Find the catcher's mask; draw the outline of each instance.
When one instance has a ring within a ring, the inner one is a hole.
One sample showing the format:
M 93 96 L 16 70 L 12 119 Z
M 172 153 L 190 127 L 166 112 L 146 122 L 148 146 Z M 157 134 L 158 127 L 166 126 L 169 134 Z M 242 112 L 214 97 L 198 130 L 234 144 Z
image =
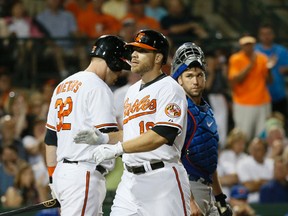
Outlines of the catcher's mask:
M 195 44 L 191 42 L 186 42 L 177 49 L 172 61 L 171 74 L 172 77 L 176 80 L 187 68 L 192 67 L 198 67 L 205 71 L 206 71 L 206 66 L 205 57 L 203 52 L 201 48 Z

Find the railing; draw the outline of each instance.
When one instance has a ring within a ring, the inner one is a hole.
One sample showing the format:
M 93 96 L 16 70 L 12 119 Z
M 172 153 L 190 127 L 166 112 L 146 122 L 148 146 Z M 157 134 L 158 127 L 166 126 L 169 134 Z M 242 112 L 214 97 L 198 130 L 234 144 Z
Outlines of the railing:
M 73 45 L 72 47 L 79 46 L 83 46 L 89 60 L 89 52 L 93 44 L 94 40 L 69 38 L 40 38 L 42 39 L 34 38 L 19 39 L 15 38 L 0 38 L 0 70 L 6 69 L 8 73 L 13 75 L 13 80 L 15 85 L 21 87 L 36 88 L 42 85 L 42 82 L 47 79 L 60 79 L 55 60 L 52 55 L 48 56 L 46 55 L 48 46 L 47 40 L 57 41 L 62 40 L 70 41 Z M 220 48 L 225 49 L 226 53 L 230 54 L 238 49 L 238 38 L 224 38 L 218 39 L 214 37 L 203 40 L 199 40 L 201 46 L 205 52 L 211 51 Z M 78 60 L 79 54 L 74 51 L 72 55 L 68 55 L 72 51 L 64 51 L 66 57 L 64 59 L 68 69 L 71 74 L 85 68 L 80 68 Z M 277 41 L 288 47 L 288 41 L 284 38 L 277 38 Z M 190 41 L 194 38 L 181 38 L 181 41 Z M 175 53 L 171 53 L 172 56 Z

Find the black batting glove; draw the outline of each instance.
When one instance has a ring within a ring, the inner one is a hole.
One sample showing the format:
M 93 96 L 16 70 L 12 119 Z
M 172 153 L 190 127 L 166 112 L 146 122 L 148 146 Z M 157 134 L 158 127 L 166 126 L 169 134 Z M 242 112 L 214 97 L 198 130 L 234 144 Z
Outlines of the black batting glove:
M 222 193 L 216 196 L 215 197 L 216 202 L 216 206 L 220 215 L 221 216 L 232 216 L 233 214 L 233 212 L 231 206 L 227 203 L 226 203 L 225 199 L 228 197 L 224 194 Z

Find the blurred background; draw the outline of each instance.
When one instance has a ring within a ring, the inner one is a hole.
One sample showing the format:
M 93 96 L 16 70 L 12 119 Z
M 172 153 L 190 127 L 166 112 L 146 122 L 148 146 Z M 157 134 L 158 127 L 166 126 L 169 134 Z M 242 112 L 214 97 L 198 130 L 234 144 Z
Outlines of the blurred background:
M 220 136 L 218 171 L 223 188 L 235 210 L 235 215 L 260 215 L 279 216 L 288 215 L 288 146 L 287 135 L 288 50 L 288 0 L 282 0 L 111 0 L 0 0 L 0 195 L 1 199 L 0 212 L 50 199 L 50 192 L 48 188 L 48 175 L 46 170 L 44 141 L 46 117 L 51 96 L 54 89 L 61 80 L 74 73 L 86 69 L 90 60 L 89 53 L 96 39 L 103 34 L 111 34 L 118 35 L 128 42 L 132 41 L 135 33 L 141 29 L 153 29 L 162 32 L 169 40 L 171 47 L 167 65 L 162 70 L 169 75 L 171 68 L 170 64 L 175 51 L 184 42 L 191 41 L 201 46 L 206 56 L 207 64 L 207 84 L 205 96 L 214 111 Z M 270 86 L 272 111 L 270 116 L 265 120 L 261 131 L 254 130 L 249 134 L 236 126 L 233 114 L 233 90 L 229 84 L 228 75 L 230 64 L 230 56 L 242 50 L 238 40 L 244 35 L 253 36 L 256 40 L 255 51 L 265 54 L 271 64 L 275 78 L 274 88 L 281 86 L 277 94 Z M 107 195 L 104 205 L 104 215 L 109 215 L 110 207 L 123 170 L 121 159 L 119 157 L 114 171 L 107 175 Z M 124 73 L 111 89 L 115 95 L 115 107 L 122 107 L 120 98 L 125 94 L 125 90 L 138 79 L 129 73 Z M 254 161 L 263 161 L 261 165 L 253 167 L 253 172 L 249 174 L 245 173 L 245 163 L 241 162 L 245 157 L 249 157 Z M 58 211 L 55 209 L 50 211 L 43 211 L 26 215 L 59 215 Z M 121 111 L 117 117 L 121 128 Z M 256 154 L 262 151 L 261 156 Z

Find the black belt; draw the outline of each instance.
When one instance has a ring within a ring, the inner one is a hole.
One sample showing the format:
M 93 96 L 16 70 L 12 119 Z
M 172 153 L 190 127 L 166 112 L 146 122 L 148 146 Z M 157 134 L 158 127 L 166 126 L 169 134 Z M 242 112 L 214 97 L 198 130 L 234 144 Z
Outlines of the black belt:
M 197 177 L 190 175 L 189 176 L 189 180 L 192 181 L 199 182 L 205 185 L 210 186 L 211 186 L 212 182 L 201 177 Z
M 145 165 L 139 166 L 129 166 L 125 164 L 125 166 L 128 172 L 130 172 L 136 174 L 142 174 L 146 172 L 144 166 Z M 164 164 L 161 160 L 160 162 L 152 163 L 150 165 L 152 170 L 157 170 L 155 169 L 163 168 L 164 166 Z
M 96 168 L 96 170 L 100 172 L 102 174 L 103 174 L 107 171 L 103 166 L 99 165 L 97 165 Z M 74 164 L 78 164 L 78 161 L 72 161 L 65 159 L 64 158 L 63 163 Z

